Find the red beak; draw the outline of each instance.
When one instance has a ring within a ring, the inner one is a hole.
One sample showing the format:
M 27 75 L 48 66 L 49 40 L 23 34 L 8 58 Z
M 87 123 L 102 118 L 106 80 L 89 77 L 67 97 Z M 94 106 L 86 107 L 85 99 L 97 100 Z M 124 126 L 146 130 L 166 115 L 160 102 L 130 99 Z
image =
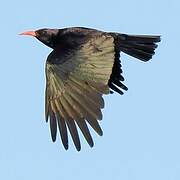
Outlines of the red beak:
M 27 35 L 31 36 L 36 37 L 36 32 L 34 31 L 28 31 L 18 34 L 21 35 Z

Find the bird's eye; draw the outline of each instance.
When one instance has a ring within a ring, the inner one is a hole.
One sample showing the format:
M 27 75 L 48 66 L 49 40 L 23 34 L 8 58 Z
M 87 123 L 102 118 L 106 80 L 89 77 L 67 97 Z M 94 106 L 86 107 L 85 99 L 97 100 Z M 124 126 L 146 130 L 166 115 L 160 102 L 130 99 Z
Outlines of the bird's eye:
M 42 31 L 42 35 L 45 36 L 47 35 L 47 32 L 46 31 Z

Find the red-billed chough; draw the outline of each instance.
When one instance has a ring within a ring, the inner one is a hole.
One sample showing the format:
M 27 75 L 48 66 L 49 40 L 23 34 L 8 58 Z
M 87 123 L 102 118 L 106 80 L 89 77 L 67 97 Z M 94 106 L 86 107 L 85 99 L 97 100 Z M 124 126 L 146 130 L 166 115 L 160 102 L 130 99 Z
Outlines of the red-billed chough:
M 80 151 L 81 147 L 77 126 L 79 127 L 88 143 L 92 147 L 94 144 L 87 123 L 101 136 L 103 133 L 98 121 L 102 119 L 102 114 L 101 109 L 104 108 L 104 101 L 101 95 L 116 92 L 121 94 L 128 89 L 123 83 L 124 79 L 122 72 L 120 57 L 120 52 L 123 52 L 140 60 L 145 62 L 150 60 L 154 54 L 157 47 L 157 43 L 160 42 L 160 36 L 140 35 L 131 35 L 109 32 L 105 32 L 94 29 L 79 27 L 71 27 L 73 28 L 55 29 L 42 29 L 35 31 L 28 31 L 20 34 L 23 35 L 28 35 L 36 37 L 40 41 L 49 47 L 53 49 L 47 58 L 46 65 L 46 86 L 45 111 L 46 121 L 50 121 L 50 126 L 52 141 L 56 141 L 57 127 L 59 128 L 61 138 L 65 149 L 68 149 L 68 129 L 77 150 Z

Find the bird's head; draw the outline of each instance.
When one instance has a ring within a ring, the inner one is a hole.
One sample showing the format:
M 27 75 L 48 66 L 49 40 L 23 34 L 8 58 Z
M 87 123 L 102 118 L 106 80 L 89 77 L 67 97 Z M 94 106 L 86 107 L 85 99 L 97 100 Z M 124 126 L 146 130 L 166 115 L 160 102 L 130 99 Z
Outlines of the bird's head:
M 19 34 L 22 35 L 27 35 L 35 37 L 40 41 L 46 45 L 52 48 L 54 47 L 55 36 L 56 38 L 57 36 L 59 31 L 57 30 L 59 29 L 38 29 L 40 30 L 32 31 L 27 31 Z

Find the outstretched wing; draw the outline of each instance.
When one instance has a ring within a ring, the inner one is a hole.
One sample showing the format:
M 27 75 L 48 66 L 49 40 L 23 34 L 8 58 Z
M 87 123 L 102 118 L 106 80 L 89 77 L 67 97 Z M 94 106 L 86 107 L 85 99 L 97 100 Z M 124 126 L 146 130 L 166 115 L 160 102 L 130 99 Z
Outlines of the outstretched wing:
M 93 144 L 93 141 L 87 125 L 87 121 L 95 131 L 101 136 L 103 133 L 97 121 L 102 119 L 102 114 L 101 110 L 104 106 L 104 101 L 102 97 L 103 94 L 108 94 L 109 90 L 108 81 L 112 72 L 112 68 L 113 66 L 115 53 L 114 46 L 114 38 L 107 34 L 101 34 L 90 38 L 85 42 L 75 48 L 69 47 L 59 47 L 51 52 L 47 59 L 46 68 L 47 85 L 46 86 L 46 100 L 45 105 L 46 119 L 47 122 L 49 118 L 52 140 L 56 141 L 57 127 L 59 128 L 61 138 L 65 149 L 68 149 L 68 129 L 78 152 L 81 148 L 77 127 L 79 127 L 88 143 L 92 148 Z

